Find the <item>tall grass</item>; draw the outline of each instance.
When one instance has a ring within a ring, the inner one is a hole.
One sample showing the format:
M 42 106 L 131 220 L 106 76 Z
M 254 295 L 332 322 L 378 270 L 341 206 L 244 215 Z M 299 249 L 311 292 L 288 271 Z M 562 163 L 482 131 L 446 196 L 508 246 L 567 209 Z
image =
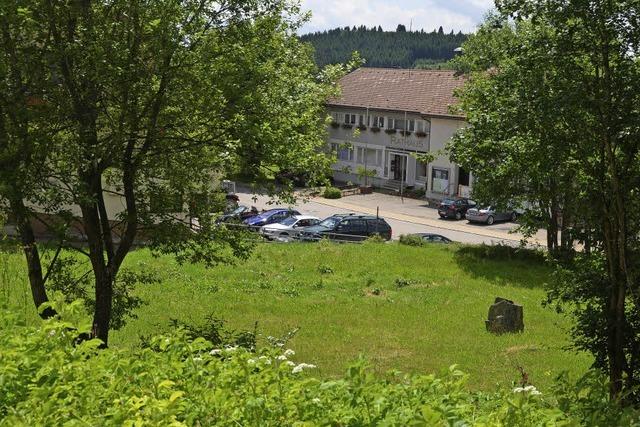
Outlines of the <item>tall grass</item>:
M 24 257 L 20 251 L 18 246 L 4 242 L 0 242 L 0 305 L 5 305 L 15 313 L 20 315 L 23 321 L 29 323 L 33 323 L 39 318 L 34 307 L 30 290 Z
M 545 296 L 544 282 L 551 279 L 551 272 L 542 259 L 532 256 L 508 256 L 483 248 L 476 249 L 457 245 L 413 247 L 396 244 L 343 245 L 321 242 L 317 244 L 260 245 L 249 261 L 208 269 L 195 265 L 180 265 L 169 257 L 153 258 L 147 250 L 134 251 L 127 259 L 125 267 L 157 275 L 160 282 L 136 287 L 136 295 L 149 303 L 135 311 L 139 318 L 130 321 L 123 329 L 112 333 L 110 341 L 112 346 L 131 347 L 139 345 L 140 337 L 156 334 L 168 328 L 171 320 L 200 325 L 210 316 L 225 320 L 231 330 L 252 330 L 256 321 L 263 344 L 267 336 L 281 336 L 294 329 L 301 328 L 290 344 L 303 360 L 318 365 L 318 376 L 338 377 L 350 363 L 362 354 L 370 360 L 378 372 L 394 369 L 417 373 L 436 372 L 455 363 L 471 374 L 473 387 L 492 390 L 497 384 L 508 385 L 520 378 L 519 367 L 526 371 L 534 384 L 543 388 L 551 384 L 555 375 L 563 371 L 578 375 L 586 371 L 591 361 L 588 356 L 567 351 L 569 320 L 540 305 Z M 31 323 L 38 321 L 30 296 L 23 256 L 15 252 L 0 252 L 0 294 Z M 488 309 L 497 295 L 525 305 L 525 329 L 524 333 L 495 336 L 486 332 L 484 324 Z

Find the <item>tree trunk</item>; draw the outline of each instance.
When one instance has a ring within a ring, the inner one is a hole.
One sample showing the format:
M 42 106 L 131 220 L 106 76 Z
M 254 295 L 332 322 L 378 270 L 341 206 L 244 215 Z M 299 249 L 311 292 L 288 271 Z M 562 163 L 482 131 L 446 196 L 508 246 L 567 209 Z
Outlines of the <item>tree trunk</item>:
M 47 296 L 40 258 L 34 232 L 30 220 L 27 209 L 22 199 L 16 197 L 10 201 L 11 209 L 16 218 L 17 228 L 21 241 L 28 268 L 28 274 L 33 301 L 37 309 L 43 304 L 49 301 Z M 54 309 L 49 307 L 39 312 L 40 318 L 47 319 L 57 315 Z
M 557 211 L 552 203 L 552 205 L 547 230 L 547 247 L 549 252 L 553 254 L 558 247 L 558 222 Z
M 612 399 L 619 399 L 624 388 L 623 376 L 627 366 L 625 350 L 625 336 L 626 314 L 625 309 L 627 282 L 626 268 L 625 237 L 618 226 L 621 222 L 619 217 L 620 213 L 614 207 L 608 214 L 604 220 L 604 234 L 605 248 L 608 264 L 610 285 L 609 290 L 609 299 L 607 311 L 607 349 L 609 365 L 610 393 Z
M 561 252 L 565 253 L 569 253 L 573 248 L 574 239 L 573 238 L 571 229 L 568 225 L 572 223 L 572 219 L 568 211 L 563 211 L 562 223 L 560 227 L 561 233 L 561 239 L 560 248 Z
M 95 284 L 95 305 L 92 332 L 92 337 L 100 339 L 105 348 L 108 344 L 108 337 L 111 314 L 113 286 L 113 278 L 105 258 L 105 245 L 97 198 L 96 194 L 91 194 L 91 200 L 80 204 L 84 230 L 87 237 L 90 261 L 91 261 Z M 93 190 L 97 189 L 96 182 L 100 182 L 101 175 L 94 171 L 86 174 L 81 174 L 81 178 L 87 187 Z

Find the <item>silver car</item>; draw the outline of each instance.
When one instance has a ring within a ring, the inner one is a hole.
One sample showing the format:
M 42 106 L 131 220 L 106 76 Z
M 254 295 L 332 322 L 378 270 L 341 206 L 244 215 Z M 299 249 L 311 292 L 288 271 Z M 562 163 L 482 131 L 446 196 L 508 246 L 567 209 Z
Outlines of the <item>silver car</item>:
M 283 220 L 278 223 L 269 224 L 261 227 L 259 232 L 268 239 L 274 239 L 287 240 L 292 238 L 297 235 L 297 229 L 304 227 L 312 226 L 317 224 L 321 221 L 318 217 L 303 215 L 294 215 Z
M 466 219 L 471 222 L 485 223 L 488 225 L 492 225 L 496 221 L 516 221 L 517 217 L 517 212 L 510 209 L 504 212 L 497 212 L 494 206 L 489 206 L 485 207 L 468 209 L 466 213 Z

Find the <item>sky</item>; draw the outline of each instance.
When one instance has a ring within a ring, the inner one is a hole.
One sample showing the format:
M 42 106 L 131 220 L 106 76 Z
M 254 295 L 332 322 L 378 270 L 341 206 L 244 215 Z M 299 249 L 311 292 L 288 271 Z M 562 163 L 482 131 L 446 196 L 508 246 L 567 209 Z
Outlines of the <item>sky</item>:
M 493 0 L 339 0 L 302 0 L 302 6 L 305 11 L 311 11 L 312 15 L 311 21 L 304 26 L 299 33 L 304 34 L 309 32 L 320 31 L 337 27 L 366 25 L 368 28 L 380 25 L 385 30 L 395 30 L 398 24 L 404 24 L 408 30 L 412 22 L 412 30 L 420 30 L 431 31 L 441 26 L 447 32 L 453 31 L 473 32 L 484 16 L 493 6 Z

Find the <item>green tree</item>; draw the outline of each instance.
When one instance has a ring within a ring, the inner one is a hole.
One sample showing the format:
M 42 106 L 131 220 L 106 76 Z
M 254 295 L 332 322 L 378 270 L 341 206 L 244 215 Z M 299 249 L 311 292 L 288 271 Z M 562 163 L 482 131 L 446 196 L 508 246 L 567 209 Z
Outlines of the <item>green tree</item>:
M 37 307 L 48 301 L 45 285 L 48 275 L 43 269 L 27 202 L 45 189 L 42 177 L 46 175 L 48 153 L 53 136 L 60 130 L 48 120 L 48 116 L 55 112 L 44 98 L 43 92 L 51 77 L 45 63 L 43 51 L 38 46 L 45 40 L 41 28 L 32 18 L 29 10 L 21 7 L 22 2 L 8 1 L 0 3 L 0 208 L 5 218 L 10 215 L 20 234 L 22 248 L 26 259 L 33 300 Z M 44 318 L 54 314 L 50 308 L 40 313 Z
M 571 141 L 575 136 L 571 127 L 575 120 L 568 122 L 556 112 L 557 106 L 565 101 L 567 95 L 563 88 L 563 77 L 544 51 L 552 36 L 548 28 L 542 25 L 534 26 L 527 22 L 512 24 L 494 15 L 464 44 L 465 54 L 454 59 L 453 64 L 468 76 L 469 82 L 459 94 L 461 100 L 460 107 L 466 115 L 470 126 L 457 134 L 448 148 L 452 159 L 475 174 L 474 198 L 503 205 L 516 204 L 525 209 L 520 221 L 520 227 L 529 237 L 542 227 L 547 230 L 547 246 L 549 251 L 566 250 L 574 244 L 569 227 L 576 220 L 574 206 L 580 190 L 574 184 L 576 170 L 571 163 Z
M 126 257 L 137 239 L 143 239 L 160 252 L 176 254 L 180 261 L 203 262 L 210 265 L 248 255 L 251 246 L 246 238 L 233 238 L 240 232 L 213 225 L 213 213 L 222 209 L 223 200 L 215 185 L 224 175 L 251 164 L 257 177 L 263 167 L 306 169 L 321 175 L 329 160 L 319 152 L 324 143 L 323 100 L 335 91 L 333 83 L 343 70 L 339 65 L 318 73 L 309 50 L 293 35 L 301 23 L 298 8 L 283 0 L 163 1 L 126 0 L 69 2 L 3 1 L 2 23 L 24 47 L 18 62 L 6 43 L 2 46 L 3 61 L 21 72 L 23 82 L 38 89 L 36 100 L 46 108 L 38 118 L 55 129 L 28 124 L 29 137 L 20 139 L 17 130 L 3 133 L 2 160 L 11 163 L 13 155 L 39 154 L 27 156 L 19 175 L 1 174 L 2 200 L 13 193 L 26 206 L 44 206 L 54 218 L 77 218 L 88 246 L 76 249 L 89 259 L 95 291 L 92 335 L 107 343 L 113 314 L 114 288 Z M 1 105 L 7 118 L 26 109 L 19 101 Z M 114 215 L 107 202 L 109 194 L 118 196 L 122 206 Z M 14 177 L 29 193 L 13 191 L 10 185 Z M 31 208 L 24 211 L 28 220 L 38 216 Z M 37 252 L 26 255 L 40 266 Z M 16 88 L 5 80 L 3 90 Z M 37 178 L 38 185 L 30 185 L 30 178 Z
M 603 2 L 504 0 L 497 4 L 503 19 L 490 21 L 479 39 L 465 47 L 463 65 L 475 69 L 461 98 L 471 126 L 458 136 L 452 148 L 459 160 L 477 150 L 482 163 L 478 168 L 478 190 L 490 194 L 491 179 L 495 179 L 494 191 L 504 199 L 523 191 L 524 199 L 532 195 L 545 196 L 531 201 L 554 203 L 561 209 L 571 229 L 565 230 L 570 240 L 564 248 L 573 248 L 574 237 L 584 243 L 584 252 L 576 253 L 570 250 L 560 260 L 559 279 L 548 296 L 560 305 L 569 304 L 577 319 L 574 336 L 577 347 L 591 351 L 596 357 L 596 365 L 609 373 L 611 396 L 629 401 L 639 399 L 634 393 L 640 374 L 640 289 L 638 285 L 639 262 L 640 208 L 637 195 L 640 188 L 640 171 L 637 159 L 640 152 L 640 68 L 637 59 L 640 30 L 636 17 L 637 3 L 623 0 Z M 507 18 L 515 23 L 513 28 L 505 28 Z

